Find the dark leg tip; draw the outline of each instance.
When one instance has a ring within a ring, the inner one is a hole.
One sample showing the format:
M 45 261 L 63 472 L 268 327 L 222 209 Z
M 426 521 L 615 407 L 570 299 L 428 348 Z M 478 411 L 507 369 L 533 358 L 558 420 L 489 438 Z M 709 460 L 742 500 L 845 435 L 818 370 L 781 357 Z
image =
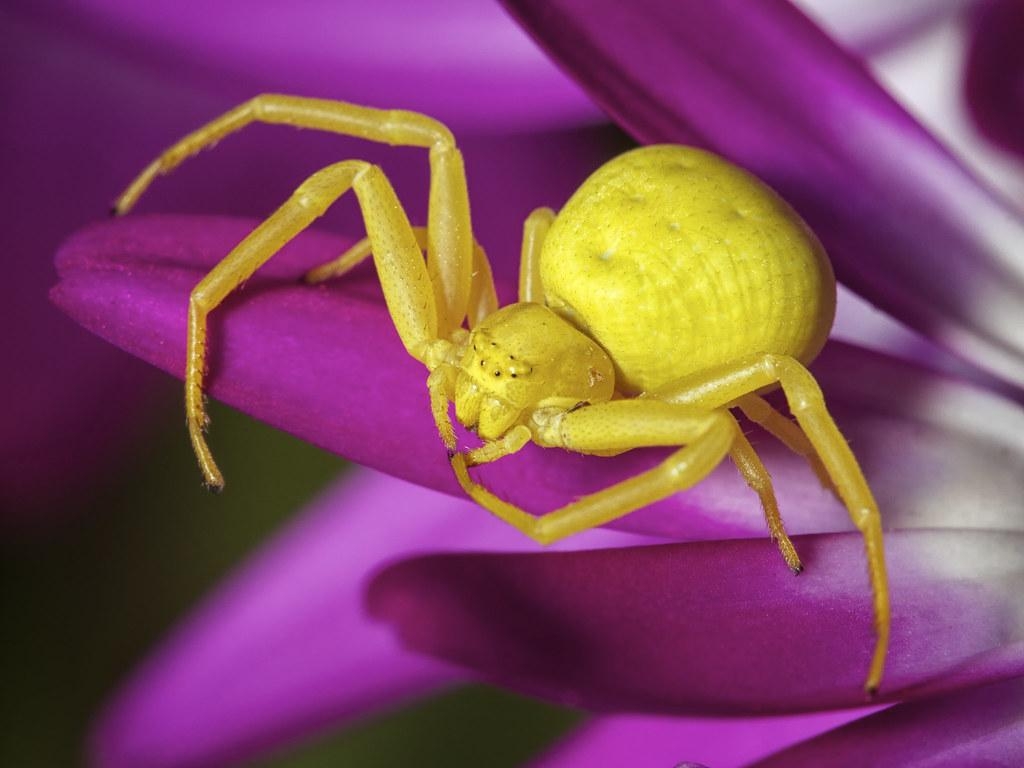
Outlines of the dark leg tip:
M 121 212 L 117 206 L 113 205 L 109 210 L 109 215 L 111 218 L 115 218 L 119 216 Z
M 878 687 L 875 685 L 869 685 L 865 687 L 865 691 L 866 699 L 870 702 L 874 702 L 878 697 Z
M 213 482 L 215 483 L 204 482 L 203 485 L 206 490 L 212 494 L 216 495 L 220 495 L 224 489 L 224 482 Z
M 450 463 L 452 462 L 457 454 L 457 451 L 449 448 L 450 449 L 446 449 L 447 457 Z
M 798 565 L 790 569 L 794 575 L 800 575 L 804 571 L 804 567 L 802 564 L 798 564 Z

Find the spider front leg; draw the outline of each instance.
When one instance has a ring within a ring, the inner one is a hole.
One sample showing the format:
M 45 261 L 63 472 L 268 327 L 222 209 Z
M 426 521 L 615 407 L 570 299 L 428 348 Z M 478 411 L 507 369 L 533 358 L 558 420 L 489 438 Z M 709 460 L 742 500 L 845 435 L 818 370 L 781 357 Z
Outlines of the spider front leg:
M 759 425 L 793 452 L 802 457 L 809 465 L 823 487 L 839 497 L 827 470 L 805 434 L 800 430 L 799 426 L 778 411 L 764 398 L 755 394 L 748 394 L 738 399 L 734 404 L 747 418 Z
M 756 452 L 737 424 L 736 435 L 730 454 L 735 465 L 748 485 L 759 497 L 771 539 L 775 541 L 787 565 L 794 574 L 803 572 L 803 566 L 793 544 L 785 530 L 769 474 Z
M 542 544 L 548 544 L 588 529 L 600 526 L 699 482 L 729 453 L 738 432 L 735 420 L 724 410 L 705 411 L 652 401 L 619 400 L 600 403 L 553 415 L 529 429 L 535 441 L 546 447 L 558 447 L 584 453 L 622 451 L 645 446 L 683 446 L 654 468 L 602 490 L 583 497 L 559 509 L 540 516 L 534 516 L 499 498 L 469 477 L 466 453 L 452 456 L 452 465 L 460 484 L 468 495 L 498 517 Z M 525 443 L 523 430 L 513 430 L 506 445 L 489 444 L 467 458 L 477 461 L 495 459 L 517 450 Z
M 229 111 L 178 141 L 147 166 L 116 201 L 113 213 L 122 214 L 128 212 L 156 177 L 170 172 L 189 157 L 254 122 L 281 124 L 351 136 L 382 143 L 429 148 L 431 175 L 428 211 L 427 269 L 435 299 L 435 311 L 439 332 L 445 337 L 462 324 L 470 300 L 473 242 L 463 158 L 448 127 L 422 114 L 401 110 L 380 110 L 337 101 L 263 93 Z
M 466 316 L 469 327 L 473 327 L 498 308 L 498 302 L 489 261 L 482 246 L 474 239 L 473 257 L 469 301 Z M 304 281 L 309 284 L 318 284 L 336 278 L 342 277 L 372 255 L 372 248 L 369 238 L 363 238 L 334 259 L 310 270 L 304 277 Z M 427 251 L 429 241 L 427 227 L 413 227 L 414 234 L 421 250 Z
M 784 529 L 770 477 L 765 467 L 731 415 L 723 410 L 721 414 L 733 421 L 734 436 L 728 453 L 747 484 L 759 496 L 772 540 L 776 542 L 787 566 L 798 575 L 804 569 L 794 546 Z M 529 428 L 519 424 L 499 440 L 491 441 L 460 456 L 459 460 L 462 470 L 502 458 L 518 451 L 530 441 L 532 434 Z M 611 411 L 621 411 L 628 416 L 633 406 L 598 404 L 580 410 L 581 415 L 570 417 L 571 428 L 578 431 L 585 422 L 607 420 Z M 624 430 L 629 435 L 629 430 L 639 425 L 640 429 L 633 436 L 637 443 L 634 447 L 663 444 L 659 442 L 649 442 L 650 437 L 642 427 L 643 419 L 658 415 L 656 411 L 646 407 L 647 414 L 641 416 L 636 425 L 630 423 L 610 424 L 608 428 Z M 576 438 L 577 442 L 570 444 L 559 432 L 557 437 L 542 438 L 542 443 L 586 452 L 607 450 L 591 445 L 587 450 L 586 443 Z M 538 518 L 522 519 L 521 514 L 511 515 L 526 524 L 529 529 Z M 476 487 L 476 493 L 486 492 L 492 497 L 480 484 L 470 482 Z M 671 415 L 675 420 L 687 415 L 675 410 Z M 601 435 L 596 443 L 606 443 L 607 438 Z M 663 497 L 658 496 L 645 503 L 651 503 Z M 627 514 L 632 509 L 624 509 L 621 514 Z M 673 440 L 673 445 L 683 441 Z
M 865 684 L 866 691 L 872 696 L 877 690 L 882 676 L 889 639 L 891 618 L 888 584 L 884 558 L 883 534 L 879 509 L 857 462 L 826 408 L 821 391 L 810 372 L 793 357 L 764 354 L 751 356 L 711 371 L 694 374 L 650 393 L 646 396 L 667 402 L 699 407 L 716 408 L 738 403 L 751 394 L 770 386 L 781 385 L 790 409 L 824 466 L 838 495 L 845 505 L 853 523 L 863 536 L 873 595 L 875 625 L 877 641 Z
M 207 420 L 203 399 L 203 383 L 208 314 L 286 243 L 307 227 L 351 187 L 359 200 L 388 309 L 401 339 L 410 354 L 433 369 L 442 363 L 451 347 L 451 342 L 438 338 L 438 323 L 434 289 L 411 225 L 389 182 L 379 168 L 362 161 L 351 160 L 333 164 L 312 175 L 292 194 L 291 198 L 233 249 L 192 291 L 189 307 L 186 379 L 186 414 L 190 435 L 206 484 L 213 489 L 220 489 L 224 483 L 203 434 Z

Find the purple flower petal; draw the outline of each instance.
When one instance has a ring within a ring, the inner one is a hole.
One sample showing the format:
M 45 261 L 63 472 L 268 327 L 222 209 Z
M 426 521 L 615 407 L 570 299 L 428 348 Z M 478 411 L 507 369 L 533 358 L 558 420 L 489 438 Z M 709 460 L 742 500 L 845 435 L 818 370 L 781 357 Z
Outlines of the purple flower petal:
M 426 111 L 462 129 L 495 132 L 573 127 L 601 120 L 599 111 L 580 89 L 539 52 L 528 36 L 515 26 L 497 4 L 460 0 L 448 0 L 442 9 L 413 0 L 378 0 L 373 3 L 307 2 L 295 5 L 237 0 L 208 7 L 187 6 L 167 0 L 139 4 L 120 0 L 88 0 L 69 10 L 102 27 L 108 35 L 120 37 L 134 45 L 153 47 L 189 62 L 200 61 L 229 73 L 233 71 L 274 91 L 300 89 L 303 94 L 337 98 L 384 107 L 392 106 Z
M 114 463 L 146 425 L 145 413 L 160 382 L 144 367 L 118 359 L 109 347 L 84 333 L 44 299 L 54 276 L 47 257 L 67 233 L 102 215 L 121 175 L 129 173 L 128 163 L 111 153 L 111 137 L 129 133 L 141 142 L 160 142 L 151 117 L 162 109 L 187 116 L 204 107 L 198 93 L 169 87 L 170 74 L 157 66 L 142 72 L 128 73 L 111 64 L 112 54 L 63 25 L 48 25 L 14 3 L 0 9 L 0 86 L 5 104 L 13 105 L 0 125 L 0 167 L 4 176 L 0 200 L 4 212 L 0 243 L 5 265 L 0 297 L 6 321 L 0 334 L 0 351 L 7 373 L 0 380 L 0 400 L 6 404 L 0 439 L 0 523 L 30 525 L 51 521 L 67 511 L 67 500 L 93 487 L 102 469 Z M 138 113 L 122 108 L 128 102 Z
M 368 473 L 339 483 L 220 589 L 164 644 L 108 706 L 94 733 L 93 750 L 98 766 L 113 767 L 222 765 L 310 732 L 327 723 L 343 721 L 459 678 L 449 665 L 401 652 L 382 628 L 364 620 L 360 593 L 369 573 L 391 555 L 426 551 L 447 532 L 458 544 L 457 505 L 430 503 L 425 491 Z
M 964 90 L 970 112 L 977 126 L 988 139 L 1008 150 L 1024 157 L 1024 52 L 1019 42 L 1024 36 L 1024 4 L 1017 0 L 987 0 L 977 3 L 971 14 L 972 28 L 970 48 L 964 82 Z
M 408 474 L 420 484 L 456 488 L 443 450 L 422 400 L 424 379 L 422 366 L 405 353 L 387 316 L 373 269 L 361 269 L 349 279 L 314 288 L 298 283 L 304 270 L 337 254 L 350 242 L 314 230 L 299 237 L 250 281 L 243 297 L 212 317 L 210 392 L 306 439 L 369 466 Z M 57 260 L 62 281 L 52 295 L 58 305 L 96 333 L 171 373 L 183 375 L 186 298 L 200 275 L 253 227 L 254 221 L 199 217 L 131 217 L 94 226 L 73 239 Z
M 869 63 L 873 75 L 925 128 L 1003 198 L 1012 201 L 1024 201 L 1024 167 L 996 148 L 979 133 L 968 113 L 962 86 L 968 63 L 971 13 L 965 8 L 974 2 L 959 2 L 961 12 L 934 19 L 886 50 L 872 52 Z M 835 27 L 825 26 L 831 32 Z
M 1024 239 L 1024 216 L 986 189 L 877 85 L 860 62 L 841 49 L 790 4 L 742 0 L 700 5 L 651 0 L 638 3 L 506 0 L 520 21 L 620 124 L 643 142 L 692 142 L 713 149 L 766 179 L 803 214 L 829 250 L 841 280 L 878 306 L 974 362 L 1018 384 L 1024 383 L 1024 341 L 1017 330 L 1024 326 L 1024 265 L 1019 248 Z
M 213 315 L 210 390 L 214 396 L 303 438 L 360 463 L 460 497 L 429 413 L 424 369 L 404 352 L 384 307 L 374 272 L 368 268 L 328 285 L 312 288 L 295 282 L 304 269 L 341 251 L 342 240 L 313 230 L 301 236 L 254 277 L 246 289 Z M 832 342 L 814 368 L 843 429 L 852 442 L 884 509 L 887 525 L 1020 528 L 1019 500 L 1024 493 L 1024 414 L 1019 407 L 990 394 L 877 354 Z M 85 326 L 123 348 L 180 377 L 183 370 L 187 295 L 205 271 L 253 227 L 251 221 L 197 217 L 131 217 L 94 226 L 67 242 L 57 261 L 62 279 L 52 295 L 57 304 Z M 498 493 L 533 510 L 546 511 L 579 494 L 602 487 L 653 464 L 660 451 L 635 451 L 608 460 L 529 446 L 520 454 L 479 470 L 480 477 Z M 697 487 L 623 519 L 621 526 L 639 532 L 685 538 L 763 536 L 764 526 L 758 504 L 733 467 L 725 464 Z M 841 506 L 820 487 L 804 463 L 769 438 L 754 436 L 775 479 L 784 515 L 792 532 L 850 530 L 850 521 Z
M 800 8 L 838 40 L 859 53 L 873 55 L 895 47 L 948 17 L 958 14 L 971 0 L 909 0 L 896 4 L 881 0 L 793 0 L 794 5 Z
M 352 719 L 463 677 L 450 665 L 401 651 L 386 628 L 365 618 L 361 595 L 372 572 L 391 559 L 441 549 L 449 551 L 482 548 L 510 551 L 534 548 L 535 544 L 471 504 L 373 473 L 363 472 L 342 479 L 217 590 L 147 662 L 115 697 L 95 727 L 92 750 L 103 768 L 221 765 Z M 617 544 L 630 537 L 605 531 L 571 546 Z
M 627 715 L 600 717 L 579 729 L 537 760 L 530 763 L 530 768 L 570 768 L 607 765 L 649 768 L 680 767 L 680 759 L 684 757 L 717 768 L 739 768 L 758 758 L 807 739 L 863 716 L 864 710 L 842 710 L 842 711 L 756 718 L 698 718 Z
M 964 766 L 985 766 L 1010 768 L 1024 763 L 1024 681 L 1013 680 L 938 699 L 899 705 L 820 736 L 756 763 L 749 768 L 814 768 L 824 765 L 834 768 L 857 768 L 868 765 L 878 768 L 960 768 Z
M 372 582 L 367 603 L 374 615 L 392 624 L 407 647 L 458 663 L 500 684 L 592 710 L 758 714 L 807 711 L 864 705 L 862 683 L 874 642 L 861 538 L 853 533 L 799 537 L 795 542 L 808 568 L 799 578 L 789 573 L 771 543 L 751 540 L 664 545 L 579 553 L 490 556 L 456 555 L 412 559 L 387 569 Z M 1024 565 L 1019 557 L 1024 535 L 985 531 L 892 531 L 886 539 L 893 607 L 892 638 L 880 700 L 923 696 L 1024 674 L 1024 611 L 1019 597 L 1024 586 Z

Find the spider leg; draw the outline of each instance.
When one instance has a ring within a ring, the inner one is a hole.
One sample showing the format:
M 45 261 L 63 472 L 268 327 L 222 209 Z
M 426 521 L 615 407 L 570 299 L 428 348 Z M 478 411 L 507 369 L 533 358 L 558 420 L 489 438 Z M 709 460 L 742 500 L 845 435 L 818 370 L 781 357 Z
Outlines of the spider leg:
M 485 251 L 474 238 L 473 265 L 467 320 L 470 328 L 497 309 L 498 303 L 488 260 Z M 335 259 L 309 270 L 304 277 L 304 281 L 309 284 L 316 284 L 344 276 L 371 255 L 372 249 L 369 238 L 363 238 L 348 249 Z M 424 251 L 428 248 L 428 231 L 426 227 L 412 227 L 419 248 Z
M 441 363 L 430 372 L 427 383 L 432 415 L 440 437 L 448 452 L 449 456 L 454 455 L 456 448 L 456 439 L 449 412 L 449 405 L 452 400 L 459 369 L 449 363 Z
M 621 400 L 595 404 L 564 413 L 533 439 L 542 445 L 589 453 L 627 450 L 634 447 L 658 445 L 683 446 L 658 465 L 638 475 L 581 498 L 559 509 L 540 516 L 534 516 L 501 499 L 469 476 L 465 453 L 453 456 L 452 465 L 460 484 L 467 494 L 498 517 L 542 544 L 548 544 L 585 530 L 602 525 L 699 482 L 715 467 L 730 450 L 738 430 L 734 419 L 724 410 L 708 411 L 680 407 L 654 401 Z
M 783 558 L 794 573 L 800 573 L 803 567 L 792 543 L 785 531 L 778 509 L 769 473 L 731 415 L 723 409 L 722 413 L 732 419 L 735 433 L 729 453 L 750 488 L 757 493 L 761 501 L 772 540 L 777 542 Z M 520 425 L 511 430 L 499 440 L 491 441 L 464 454 L 463 463 L 468 468 L 497 460 L 518 451 L 531 440 L 531 432 L 526 426 Z M 572 422 L 608 418 L 599 411 L 608 409 L 603 405 L 588 407 L 598 410 L 571 417 Z M 610 408 L 626 412 L 631 407 L 617 404 Z M 683 415 L 677 411 L 672 414 L 677 419 Z M 562 445 L 580 450 L 576 445 Z M 473 483 L 479 490 L 483 487 L 478 483 Z M 639 416 L 639 424 L 646 416 Z M 641 442 L 636 447 L 651 443 Z M 590 451 L 599 450 L 591 445 Z M 623 424 L 621 428 L 628 429 L 628 425 Z M 616 447 L 615 453 L 622 449 Z
M 543 289 L 539 269 L 539 258 L 544 239 L 556 215 L 552 208 L 543 207 L 533 210 L 524 222 L 520 264 L 518 301 L 544 303 Z
M 740 409 L 747 418 L 758 424 L 787 447 L 791 451 L 805 459 L 823 487 L 838 497 L 838 493 L 824 465 L 805 434 L 800 430 L 799 426 L 779 412 L 764 398 L 755 394 L 749 394 L 741 397 L 733 404 Z
M 465 466 L 471 467 L 489 463 L 517 452 L 530 442 L 532 434 L 529 428 L 524 425 L 517 425 L 511 429 L 501 438 L 486 442 L 482 445 L 463 454 Z
M 441 123 L 421 114 L 400 110 L 379 110 L 336 101 L 264 93 L 240 105 L 179 140 L 145 168 L 116 201 L 113 212 L 121 215 L 129 210 L 157 176 L 171 171 L 189 157 L 254 122 L 281 124 L 342 134 L 388 144 L 429 148 L 431 175 L 428 217 L 428 272 L 431 276 L 440 333 L 445 336 L 461 325 L 469 303 L 473 253 L 473 241 L 463 160 L 450 131 Z
M 358 241 L 333 260 L 324 263 L 307 271 L 302 280 L 307 284 L 314 285 L 342 277 L 355 268 L 372 255 L 372 247 L 368 236 Z M 412 227 L 417 243 L 422 251 L 425 247 L 426 239 L 426 227 Z
M 854 524 L 863 536 L 873 595 L 876 644 L 865 685 L 869 696 L 876 692 L 882 676 L 890 632 L 890 602 L 884 557 L 883 534 L 879 509 L 857 462 L 826 408 L 821 391 L 811 373 L 793 357 L 768 354 L 750 356 L 714 370 L 691 375 L 651 392 L 650 396 L 664 401 L 708 408 L 719 408 L 736 402 L 741 398 L 770 386 L 781 385 L 791 411 L 825 467 Z
M 186 378 L 186 414 L 191 440 L 207 485 L 215 490 L 223 487 L 223 479 L 213 459 L 203 433 L 207 421 L 203 397 L 203 384 L 208 314 L 286 243 L 307 227 L 351 187 L 357 195 L 371 243 L 386 302 L 402 342 L 411 355 L 429 364 L 444 355 L 441 347 L 451 344 L 437 339 L 437 317 L 434 294 L 429 276 L 410 224 L 389 182 L 379 168 L 365 162 L 352 160 L 333 164 L 310 176 L 287 201 L 237 245 L 192 291 L 189 303 Z
M 473 328 L 485 318 L 497 310 L 499 305 L 490 264 L 485 251 L 474 239 L 474 244 L 469 301 L 466 317 L 469 328 Z
M 803 569 L 800 559 L 784 527 L 769 474 L 753 447 L 736 424 L 736 435 L 730 453 L 734 463 L 748 485 L 759 497 L 771 539 L 776 542 L 782 555 L 788 566 L 794 573 L 799 574 Z

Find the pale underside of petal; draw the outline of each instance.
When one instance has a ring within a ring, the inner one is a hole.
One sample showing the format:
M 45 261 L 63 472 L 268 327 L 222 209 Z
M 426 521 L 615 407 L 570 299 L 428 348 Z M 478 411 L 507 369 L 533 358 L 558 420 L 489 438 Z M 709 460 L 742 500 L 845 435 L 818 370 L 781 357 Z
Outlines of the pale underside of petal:
M 883 0 L 793 0 L 795 4 L 822 26 L 834 37 L 858 52 L 870 55 L 895 47 L 947 18 L 957 15 L 969 4 L 969 0 L 908 0 L 897 5 Z
M 1024 201 L 1024 156 L 1016 156 L 986 138 L 972 119 L 972 100 L 965 100 L 965 94 L 991 100 L 990 117 L 998 119 L 1011 119 L 1016 108 L 1013 96 L 1013 58 L 1004 47 L 1021 35 L 1019 29 L 1015 36 L 1011 23 L 1000 26 L 1002 50 L 996 45 L 982 42 L 983 49 L 989 57 L 988 72 L 980 77 L 980 89 L 976 88 L 978 81 L 972 54 L 979 47 L 972 45 L 970 20 L 976 13 L 964 12 L 946 18 L 924 29 L 901 45 L 871 57 L 870 65 L 873 72 L 886 89 L 937 137 L 990 185 L 1009 200 Z M 977 9 L 990 4 L 973 3 Z
M 297 283 L 303 270 L 342 251 L 345 242 L 315 230 L 298 238 L 211 317 L 210 394 L 272 424 L 355 461 L 432 488 L 460 495 L 430 416 L 424 369 L 405 353 L 383 305 L 373 268 L 361 268 L 343 280 L 313 288 Z M 946 377 L 847 345 L 831 343 L 813 367 L 840 426 L 866 471 L 889 527 L 975 527 L 1019 529 L 1024 523 L 1018 501 L 1024 494 L 1024 415 L 1018 405 Z M 136 217 L 95 226 L 68 241 L 57 262 L 63 280 L 54 290 L 54 301 L 82 324 L 117 345 L 179 377 L 184 369 L 186 297 L 198 279 L 254 225 L 252 221 L 195 217 Z M 537 513 L 651 467 L 665 452 L 642 449 L 609 459 L 529 446 L 519 454 L 474 472 L 499 494 Z M 683 538 L 761 537 L 765 528 L 756 498 L 727 461 L 696 487 L 622 519 L 621 526 L 637 532 Z M 750 436 L 772 472 L 784 517 L 792 533 L 851 529 L 842 505 L 818 484 L 805 462 L 756 429 Z M 472 435 L 462 434 L 463 445 L 473 445 Z M 214 424 L 211 446 L 218 449 Z
M 763 178 L 800 211 L 831 253 L 838 275 L 847 285 L 883 309 L 974 362 L 1020 385 L 1024 380 L 1024 342 L 1017 330 L 1024 325 L 1024 213 L 983 185 L 876 83 L 862 63 L 838 46 L 790 4 L 744 0 L 698 5 L 655 0 L 626 4 L 613 2 L 509 0 L 505 3 L 553 57 L 628 131 L 644 143 L 691 142 L 718 152 Z
M 864 706 L 863 678 L 874 643 L 862 541 L 855 533 L 798 537 L 795 541 L 807 571 L 794 578 L 772 547 L 757 541 L 720 541 L 548 555 L 440 556 L 405 561 L 381 573 L 370 586 L 369 605 L 375 615 L 393 625 L 406 646 L 465 666 L 488 680 L 591 710 L 726 714 L 765 714 Z M 893 531 L 887 537 L 886 549 L 893 609 L 892 636 L 879 702 L 920 697 L 1024 674 L 1024 614 L 1019 597 L 1024 586 L 1024 571 L 1019 554 L 1024 534 L 972 531 Z

